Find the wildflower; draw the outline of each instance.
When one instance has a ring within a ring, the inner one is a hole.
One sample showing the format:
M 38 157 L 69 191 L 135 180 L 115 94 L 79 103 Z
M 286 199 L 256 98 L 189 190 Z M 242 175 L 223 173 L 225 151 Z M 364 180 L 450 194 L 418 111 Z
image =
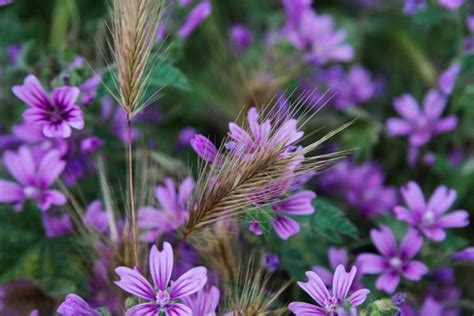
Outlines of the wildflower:
M 469 31 L 469 32 L 473 33 L 474 31 L 474 14 L 468 14 L 468 16 L 466 18 L 466 25 Z
M 266 253 L 264 256 L 264 265 L 270 272 L 274 272 L 278 269 L 280 262 L 279 256 L 271 253 Z
M 346 268 L 350 267 L 349 266 L 349 262 L 348 253 L 345 248 L 340 248 L 330 247 L 328 251 L 329 264 L 331 271 L 323 267 L 318 266 L 312 267 L 312 271 L 316 272 L 325 285 L 330 286 L 332 283 L 333 275 L 332 270 L 334 270 L 340 265 L 342 265 Z
M 346 201 L 357 209 L 366 217 L 370 217 L 385 213 L 393 208 L 397 202 L 396 192 L 394 188 L 384 185 L 384 175 L 379 165 L 374 162 L 367 162 L 362 165 L 357 165 L 350 161 L 343 161 L 330 170 L 318 177 L 318 183 L 324 191 L 332 193 L 338 192 L 344 195 Z
M 13 0 L 0 0 L 0 6 L 5 6 L 9 4 L 13 3 Z
M 155 242 L 159 235 L 176 229 L 184 223 L 188 214 L 188 201 L 195 185 L 193 178 L 188 177 L 176 188 L 173 180 L 168 178 L 164 180 L 164 186 L 158 186 L 155 191 L 155 196 L 160 204 L 160 208 L 144 207 L 139 209 L 137 226 L 145 231 L 141 236 L 142 240 L 150 242 Z
M 42 220 L 46 235 L 49 238 L 53 238 L 65 235 L 71 233 L 73 229 L 72 221 L 68 214 L 61 214 L 59 217 L 51 215 L 47 212 L 43 212 L 42 216 Z
M 43 134 L 47 137 L 59 137 L 68 138 L 71 134 L 71 128 L 82 129 L 84 125 L 83 113 L 76 103 L 77 98 L 80 92 L 78 88 L 66 86 L 54 89 L 50 98 L 38 80 L 33 74 L 26 77 L 23 86 L 15 86 L 11 89 L 15 95 L 27 104 L 30 108 L 25 111 L 23 115 L 24 119 L 30 123 L 41 127 Z
M 458 210 L 445 215 L 446 212 L 454 202 L 456 198 L 456 191 L 443 186 L 439 186 L 432 195 L 427 204 L 426 202 L 423 193 L 416 182 L 410 182 L 400 190 L 408 208 L 400 206 L 395 207 L 394 211 L 398 219 L 409 223 L 420 230 L 427 238 L 437 241 L 445 240 L 446 234 L 443 229 L 448 228 L 463 227 L 469 224 L 467 211 L 462 210 Z
M 97 95 L 97 91 L 98 87 L 102 81 L 102 79 L 100 75 L 96 74 L 91 77 L 87 79 L 79 85 L 80 95 L 80 103 L 83 104 L 88 104 L 92 102 L 96 97 Z
M 438 0 L 438 3 L 445 8 L 449 10 L 453 10 L 453 11 L 458 9 L 463 5 L 464 1 L 465 0 Z
M 208 292 L 203 289 L 193 295 L 185 297 L 182 300 L 184 304 L 191 308 L 193 316 L 215 316 L 217 307 L 219 302 L 220 295 L 219 291 L 217 287 L 213 286 Z
M 415 14 L 417 11 L 425 9 L 427 4 L 427 0 L 405 0 L 403 10 L 404 13 L 410 15 Z
M 378 255 L 365 253 L 358 256 L 357 261 L 362 274 L 381 274 L 376 281 L 376 288 L 384 291 L 388 293 L 393 293 L 396 289 L 400 281 L 401 276 L 413 281 L 417 281 L 429 271 L 424 263 L 412 259 L 419 251 L 423 244 L 423 238 L 416 230 L 410 229 L 403 239 L 399 248 L 392 232 L 386 225 L 381 225 L 380 230 L 372 229 L 370 233 L 372 241 L 381 255 Z
M 353 57 L 354 51 L 352 46 L 345 44 L 346 34 L 345 30 L 334 30 L 334 19 L 329 15 L 319 15 L 314 12 L 311 7 L 311 1 L 285 1 L 284 4 L 288 20 L 282 32 L 297 49 L 305 50 L 305 59 L 310 62 L 314 62 L 320 64 L 324 64 L 330 62 L 339 62 L 350 61 Z
M 405 135 L 409 137 L 410 145 L 415 147 L 419 147 L 429 142 L 434 135 L 444 133 L 453 129 L 457 126 L 458 122 L 457 117 L 453 115 L 442 118 L 440 117 L 446 105 L 446 97 L 436 90 L 432 90 L 428 92 L 423 101 L 423 110 L 420 110 L 418 103 L 411 94 L 405 94 L 394 100 L 394 106 L 396 110 L 403 118 L 391 118 L 386 121 L 386 128 L 390 136 L 401 136 Z
M 244 51 L 249 47 L 252 42 L 253 38 L 253 35 L 250 29 L 244 25 L 239 24 L 235 24 L 230 30 L 230 37 L 232 42 L 239 52 L 243 52 Z
M 104 142 L 99 138 L 94 136 L 90 137 L 88 137 L 81 140 L 80 145 L 80 150 L 82 154 L 90 154 L 98 150 L 102 146 Z
M 197 135 L 197 134 L 196 130 L 192 127 L 186 127 L 181 130 L 179 134 L 178 139 L 175 145 L 175 150 L 180 150 L 186 148 L 191 145 L 191 142 L 195 135 Z
M 369 291 L 368 289 L 359 289 L 348 296 L 349 292 L 357 271 L 357 267 L 352 267 L 350 272 L 346 272 L 343 265 L 339 265 L 335 271 L 332 286 L 332 293 L 330 293 L 321 278 L 315 272 L 311 271 L 305 272 L 308 279 L 307 283 L 298 282 L 299 286 L 314 299 L 319 306 L 301 302 L 291 302 L 288 307 L 295 315 L 338 315 L 339 311 L 345 311 L 348 305 L 352 309 L 361 304 L 365 301 Z
M 197 134 L 192 138 L 190 142 L 191 146 L 196 153 L 204 160 L 211 163 L 216 159 L 217 155 L 217 149 L 213 143 L 207 138 L 203 135 Z
M 83 221 L 86 226 L 94 229 L 98 232 L 102 233 L 106 233 L 108 229 L 108 220 L 106 212 L 102 207 L 102 203 L 97 200 L 89 204 L 83 218 Z
M 192 315 L 191 308 L 177 301 L 200 291 L 204 286 L 207 281 L 207 270 L 203 267 L 196 267 L 185 273 L 170 285 L 170 280 L 173 267 L 173 249 L 169 243 L 164 242 L 162 251 L 161 252 L 154 246 L 150 249 L 149 266 L 154 286 L 151 285 L 141 274 L 137 269 L 131 269 L 127 267 L 119 267 L 114 271 L 122 278 L 114 283 L 124 290 L 136 296 L 149 301 L 146 303 L 141 303 L 131 308 L 127 311 L 127 315 L 135 315 L 158 314 L 163 311 L 168 315 Z
M 453 64 L 444 71 L 440 76 L 438 81 L 438 85 L 440 90 L 444 95 L 449 96 L 452 92 L 454 88 L 456 80 L 459 74 L 461 69 L 460 65 L 455 63 L 456 64 Z
M 30 314 L 30 316 L 40 316 L 40 314 L 38 310 L 37 309 L 33 310 Z
M 454 260 L 463 261 L 474 261 L 474 247 L 469 247 L 467 248 L 462 250 L 455 253 L 452 257 Z
M 7 151 L 4 153 L 3 160 L 7 169 L 10 173 L 18 182 L 18 184 L 11 181 L 4 180 L 0 180 L 0 203 L 15 203 L 16 210 L 21 210 L 24 200 L 33 200 L 40 209 L 44 211 L 50 208 L 51 205 L 62 205 L 66 203 L 66 197 L 60 191 L 48 189 L 57 179 L 61 174 L 65 167 L 65 163 L 60 157 L 59 153 L 55 150 L 51 150 L 37 163 L 34 159 L 32 153 L 28 147 L 23 146 L 16 152 Z
M 58 308 L 57 313 L 64 316 L 99 316 L 102 314 L 88 305 L 89 304 L 76 294 L 68 294 L 65 299 Z
M 180 38 L 184 39 L 188 38 L 195 29 L 199 25 L 210 15 L 212 10 L 212 6 L 209 1 L 205 0 L 192 9 L 192 10 L 188 15 L 182 26 L 180 28 L 177 33 Z

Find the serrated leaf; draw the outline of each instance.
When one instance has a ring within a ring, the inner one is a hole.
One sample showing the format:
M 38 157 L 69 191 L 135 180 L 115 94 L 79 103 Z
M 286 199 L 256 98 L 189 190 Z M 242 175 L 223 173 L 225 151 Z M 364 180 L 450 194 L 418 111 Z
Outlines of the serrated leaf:
M 177 68 L 170 63 L 166 62 L 161 62 L 152 72 L 150 76 L 150 85 L 159 87 L 168 86 L 187 91 L 191 90 L 191 86 L 188 80 L 184 74 Z
M 321 199 L 315 199 L 314 205 L 316 210 L 315 214 L 311 218 L 311 227 L 314 232 L 321 235 L 325 238 L 334 243 L 339 244 L 343 243 L 343 236 L 349 237 L 354 239 L 358 239 L 358 229 L 345 215 L 339 208 Z

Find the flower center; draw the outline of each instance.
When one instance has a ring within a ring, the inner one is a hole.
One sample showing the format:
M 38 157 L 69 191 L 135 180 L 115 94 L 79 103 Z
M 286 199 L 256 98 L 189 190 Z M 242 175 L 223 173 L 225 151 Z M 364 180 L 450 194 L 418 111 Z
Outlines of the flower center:
M 428 210 L 423 214 L 422 221 L 423 225 L 425 226 L 429 226 L 433 224 L 434 224 L 435 220 L 435 215 L 433 211 L 429 210 Z
M 420 116 L 416 121 L 416 125 L 418 130 L 424 130 L 429 128 L 429 122 L 427 118 L 423 116 Z
M 158 292 L 156 294 L 156 303 L 162 307 L 170 302 L 171 298 L 169 294 L 166 290 L 158 290 Z
M 395 268 L 393 269 L 397 269 L 401 268 L 401 267 L 403 263 L 401 259 L 397 257 L 392 257 L 389 261 L 391 267 Z
M 37 187 L 33 186 L 28 186 L 24 188 L 23 191 L 24 194 L 27 199 L 34 199 L 38 197 L 40 193 L 40 191 Z
M 336 310 L 337 308 L 338 299 L 335 297 L 328 297 L 325 302 L 325 308 L 327 312 L 331 312 Z

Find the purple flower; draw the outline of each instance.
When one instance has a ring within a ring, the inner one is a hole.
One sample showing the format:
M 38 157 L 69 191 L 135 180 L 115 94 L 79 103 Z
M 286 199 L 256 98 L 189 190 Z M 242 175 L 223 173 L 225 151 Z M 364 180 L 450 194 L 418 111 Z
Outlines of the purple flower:
M 313 267 L 311 270 L 318 274 L 322 281 L 329 287 L 332 283 L 333 275 L 332 270 L 335 270 L 337 266 L 342 265 L 346 268 L 348 268 L 349 261 L 347 249 L 343 248 L 338 248 L 330 247 L 328 251 L 329 265 L 330 265 L 331 271 L 323 267 L 317 266 Z
M 438 3 L 442 6 L 449 10 L 456 10 L 460 8 L 463 5 L 464 1 L 465 0 L 438 0 Z
M 344 43 L 347 33 L 343 30 L 334 30 L 334 19 L 329 15 L 318 15 L 311 9 L 311 1 L 299 1 L 284 1 L 284 5 L 287 16 L 287 22 L 283 29 L 283 33 L 290 42 L 297 48 L 305 52 L 305 59 L 310 62 L 315 62 L 319 64 L 324 64 L 332 61 L 336 62 L 349 61 L 353 58 L 354 51 L 352 46 Z
M 391 297 L 391 301 L 393 305 L 398 306 L 400 306 L 405 303 L 407 294 L 402 292 L 397 292 Z
M 82 139 L 80 145 L 80 150 L 82 154 L 86 154 L 87 155 L 92 153 L 98 150 L 104 143 L 100 138 L 93 136 Z
M 33 310 L 30 314 L 30 316 L 40 316 L 40 314 L 38 310 L 37 309 Z
M 230 30 L 230 37 L 232 42 L 239 52 L 243 52 L 244 51 L 249 47 L 252 42 L 253 38 L 253 35 L 249 28 L 244 25 L 239 24 L 235 24 Z
M 342 193 L 348 203 L 356 208 L 366 217 L 370 217 L 385 213 L 393 208 L 397 202 L 396 189 L 384 185 L 384 176 L 379 165 L 373 162 L 368 162 L 359 166 L 347 160 L 340 163 L 330 170 L 321 175 L 318 179 L 318 183 L 324 191 L 332 194 L 337 193 Z
M 193 313 L 189 315 L 200 316 L 215 316 L 217 307 L 219 302 L 220 295 L 218 287 L 212 286 L 208 292 L 203 289 L 193 295 L 185 297 L 182 300 L 184 304 L 191 308 L 192 312 Z
M 389 118 L 386 123 L 387 132 L 392 136 L 408 136 L 410 141 L 410 146 L 419 147 L 429 142 L 434 135 L 444 133 L 453 129 L 457 126 L 458 121 L 456 116 L 452 115 L 444 118 L 440 117 L 446 105 L 446 98 L 439 92 L 435 90 L 431 90 L 426 95 L 423 102 L 423 110 L 420 109 L 418 104 L 414 97 L 408 94 L 403 95 L 394 101 L 394 106 L 396 110 L 403 118 Z
M 89 306 L 89 304 L 76 294 L 68 294 L 65 299 L 58 308 L 57 313 L 64 316 L 101 316 L 101 313 Z
M 24 200 L 33 200 L 41 210 L 45 211 L 52 205 L 62 205 L 66 203 L 66 198 L 64 194 L 59 191 L 50 189 L 49 188 L 61 174 L 65 167 L 65 163 L 60 157 L 59 153 L 55 150 L 51 150 L 37 163 L 33 157 L 32 153 L 28 147 L 23 146 L 19 148 L 18 152 L 6 151 L 3 157 L 4 164 L 12 176 L 17 180 L 18 184 L 14 182 L 5 180 L 0 180 L 0 203 L 15 203 L 16 210 L 21 210 Z
M 197 134 L 196 130 L 192 127 L 186 127 L 181 130 L 179 134 L 177 142 L 176 141 L 175 149 L 178 150 L 185 148 L 186 148 L 191 145 L 191 141 L 196 134 Z
M 369 291 L 368 289 L 359 289 L 348 296 L 349 292 L 357 271 L 357 267 L 352 267 L 350 272 L 346 272 L 343 265 L 339 265 L 335 271 L 332 286 L 332 293 L 330 293 L 321 278 L 315 272 L 311 271 L 305 272 L 308 279 L 306 283 L 298 281 L 298 285 L 320 306 L 301 302 L 291 302 L 288 307 L 294 314 L 303 316 L 308 315 L 339 315 L 339 312 L 345 310 L 346 304 L 350 304 L 350 307 L 353 308 L 361 304 L 365 301 Z
M 270 272 L 274 272 L 278 269 L 280 262 L 278 255 L 270 253 L 266 253 L 264 256 L 264 265 Z
M 15 95 L 31 107 L 25 111 L 23 115 L 24 119 L 30 123 L 41 127 L 44 135 L 48 137 L 59 137 L 68 138 L 71 134 L 71 128 L 82 129 L 84 125 L 83 113 L 76 103 L 77 98 L 80 92 L 78 88 L 66 86 L 54 89 L 50 98 L 38 80 L 34 75 L 28 75 L 25 80 L 23 86 L 15 86 L 11 89 Z
M 13 0 L 0 0 L 0 6 L 5 6 L 9 4 L 13 3 Z
M 457 210 L 448 214 L 444 214 L 452 205 L 456 198 L 456 191 L 443 186 L 439 186 L 432 195 L 427 203 L 422 192 L 417 182 L 410 182 L 400 190 L 407 207 L 399 206 L 395 207 L 394 211 L 398 219 L 409 223 L 420 230 L 427 238 L 437 241 L 445 240 L 446 234 L 443 230 L 446 228 L 466 227 L 469 223 L 468 219 L 469 213 L 463 210 Z
M 384 291 L 388 293 L 393 293 L 396 289 L 400 281 L 401 276 L 412 281 L 419 281 L 429 270 L 423 262 L 411 260 L 419 251 L 423 245 L 423 238 L 416 230 L 410 229 L 403 239 L 399 248 L 392 232 L 386 225 L 381 225 L 380 230 L 372 229 L 370 233 L 372 241 L 381 255 L 364 253 L 358 256 L 357 261 L 362 274 L 381 274 L 376 281 L 376 288 Z
M 87 208 L 86 212 L 83 217 L 83 221 L 86 226 L 94 229 L 99 232 L 104 233 L 108 230 L 108 219 L 106 211 L 102 207 L 102 203 L 97 200 L 89 204 Z
M 7 47 L 7 49 L 8 59 L 10 64 L 15 65 L 17 62 L 23 50 L 22 46 L 17 44 L 18 45 L 11 45 Z
M 198 26 L 211 14 L 212 10 L 212 4 L 206 0 L 195 6 L 186 18 L 183 24 L 180 28 L 177 33 L 180 38 L 184 39 L 188 38 L 191 34 L 196 28 Z
M 474 14 L 469 14 L 466 18 L 466 25 L 469 31 L 469 32 L 473 33 L 474 31 Z
M 463 261 L 474 261 L 474 247 L 469 247 L 465 249 L 455 253 L 452 257 L 454 260 Z
M 426 8 L 427 2 L 427 0 L 405 0 L 403 11 L 404 13 L 410 15 L 414 14 L 418 11 Z
M 128 125 L 127 116 L 125 112 L 119 107 L 115 107 L 112 97 L 107 96 L 102 99 L 101 105 L 102 107 L 101 119 L 105 121 L 111 121 L 111 125 L 110 129 L 113 134 L 120 139 L 123 143 L 127 143 L 129 138 Z M 139 133 L 137 128 L 132 128 L 131 136 L 133 142 L 138 138 Z
M 99 85 L 102 81 L 102 79 L 100 75 L 96 74 L 91 77 L 87 79 L 82 83 L 78 87 L 80 91 L 81 95 L 80 96 L 80 103 L 83 104 L 88 104 L 94 100 L 96 98 L 97 94 L 97 90 Z
M 443 313 L 443 305 L 441 304 L 436 300 L 435 300 L 431 297 L 427 297 L 424 301 L 420 309 L 417 311 L 412 307 L 406 304 L 402 305 L 402 308 L 401 308 L 403 316 L 447 316 L 447 314 Z
M 71 233 L 73 229 L 72 221 L 68 214 L 63 214 L 59 216 L 52 216 L 47 212 L 43 212 L 42 216 L 42 220 L 46 235 L 49 238 L 53 238 L 65 235 Z
M 126 315 L 130 316 L 155 315 L 164 312 L 168 315 L 192 315 L 191 308 L 177 301 L 198 292 L 203 288 L 207 281 L 207 270 L 203 267 L 196 267 L 188 271 L 182 275 L 175 281 L 170 283 L 174 260 L 173 255 L 173 249 L 169 243 L 163 242 L 163 251 L 159 252 L 155 245 L 151 249 L 149 259 L 149 267 L 153 282 L 152 286 L 142 275 L 137 268 L 133 269 L 126 267 L 119 267 L 114 270 L 120 277 L 120 281 L 115 281 L 115 284 L 127 292 L 150 302 L 145 303 L 141 303 L 131 308 L 127 311 Z
M 456 80 L 460 72 L 461 68 L 459 64 L 453 64 L 445 70 L 440 76 L 438 82 L 439 89 L 444 95 L 449 96 L 452 92 L 454 88 Z
M 155 242 L 161 234 L 175 230 L 185 222 L 188 214 L 188 200 L 194 188 L 195 184 L 194 180 L 188 176 L 180 185 L 177 190 L 173 180 L 168 178 L 164 180 L 164 186 L 158 186 L 155 191 L 155 196 L 160 204 L 160 208 L 146 207 L 139 208 L 137 226 L 144 231 L 141 235 L 141 239 L 148 242 Z
M 216 159 L 218 152 L 218 151 L 215 145 L 206 137 L 202 135 L 198 134 L 192 138 L 190 142 L 191 146 L 196 153 L 197 153 L 199 157 L 208 162 L 211 163 Z

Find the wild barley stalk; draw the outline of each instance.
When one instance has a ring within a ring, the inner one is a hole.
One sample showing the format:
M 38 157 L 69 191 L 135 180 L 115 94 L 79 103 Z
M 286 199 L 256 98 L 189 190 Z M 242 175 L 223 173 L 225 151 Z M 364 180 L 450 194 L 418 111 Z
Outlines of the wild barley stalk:
M 118 89 L 118 93 L 115 97 L 127 114 L 128 128 L 127 157 L 127 165 L 131 226 L 134 262 L 138 266 L 138 241 L 137 236 L 133 163 L 132 128 L 132 118 L 149 104 L 150 100 L 145 100 L 152 65 L 152 49 L 155 43 L 155 36 L 157 27 L 162 15 L 165 0 L 114 0 L 111 12 L 111 20 L 112 42 L 109 47 L 113 50 L 113 56 L 116 68 L 115 83 Z

